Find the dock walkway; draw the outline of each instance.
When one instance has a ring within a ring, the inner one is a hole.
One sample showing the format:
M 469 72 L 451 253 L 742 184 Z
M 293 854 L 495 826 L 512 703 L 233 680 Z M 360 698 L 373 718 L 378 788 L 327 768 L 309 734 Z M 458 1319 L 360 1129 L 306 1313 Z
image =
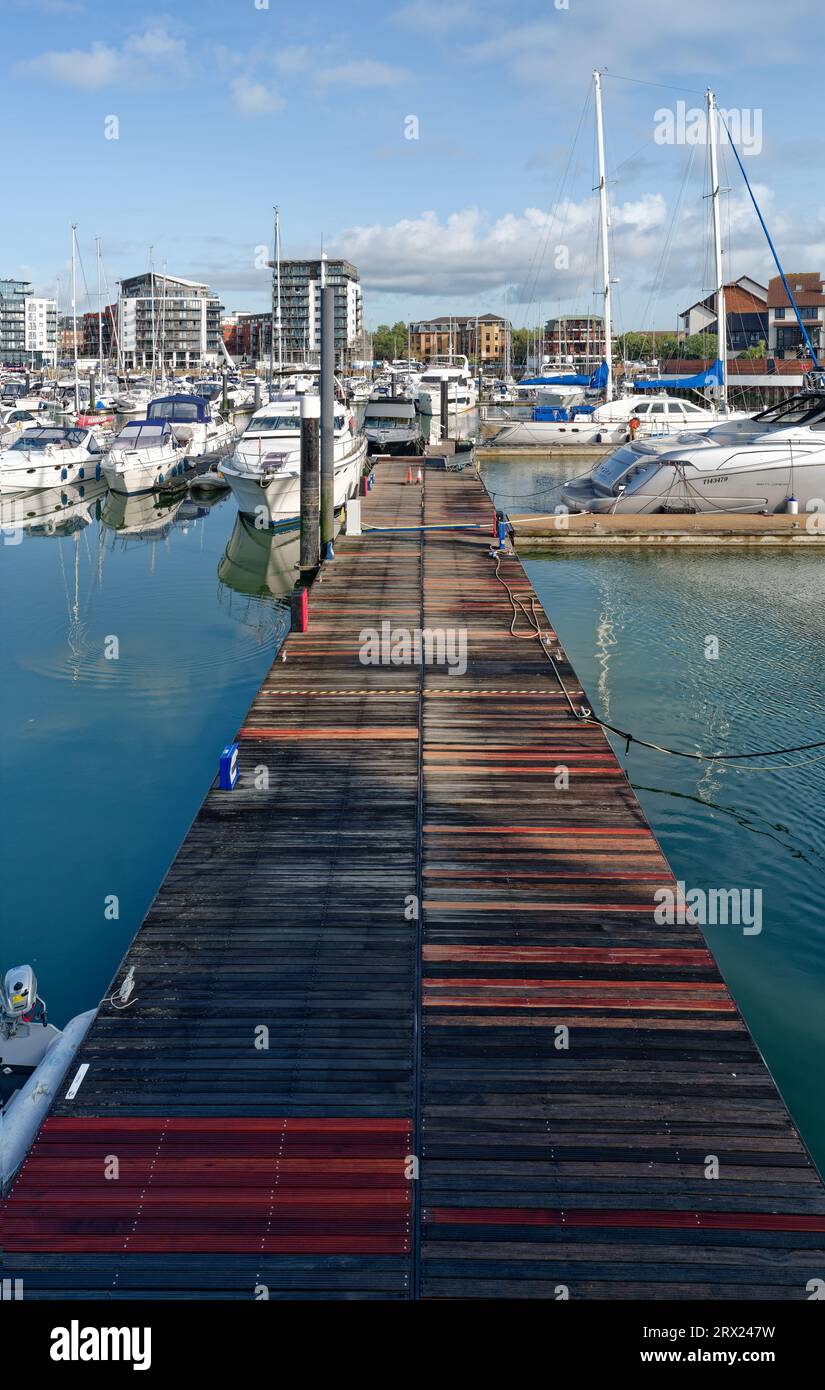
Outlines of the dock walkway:
M 697 928 L 654 925 L 653 892 L 674 878 L 601 729 L 574 720 L 538 642 L 512 637 L 513 606 L 490 555 L 492 504 L 476 477 L 425 468 L 424 486 L 405 485 L 406 463 L 383 462 L 363 509 L 365 527 L 384 528 L 341 540 L 310 595 L 310 631 L 288 637 L 239 731 L 241 781 L 232 793 L 211 789 L 120 969 L 114 987 L 135 967 L 134 1002 L 120 1013 L 105 1002 L 11 1195 L 4 1219 L 5 1273 L 24 1279 L 25 1298 L 594 1298 L 807 1299 L 807 1281 L 825 1275 L 825 1192 Z M 467 634 L 467 663 L 442 664 L 364 664 L 371 631 L 392 644 L 416 628 Z M 519 560 L 501 560 L 501 577 L 552 633 Z M 557 661 L 575 702 L 585 698 L 562 652 Z M 71 1100 L 68 1082 L 87 1066 Z

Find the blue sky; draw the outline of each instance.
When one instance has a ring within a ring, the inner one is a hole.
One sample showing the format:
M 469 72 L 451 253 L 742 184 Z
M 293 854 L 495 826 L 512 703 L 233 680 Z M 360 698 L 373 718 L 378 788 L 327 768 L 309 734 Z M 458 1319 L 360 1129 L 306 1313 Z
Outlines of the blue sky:
M 28 278 L 45 293 L 61 275 L 65 299 L 71 222 L 76 220 L 86 279 L 94 290 L 94 237 L 100 235 L 108 283 L 146 268 L 152 243 L 156 267 L 211 282 L 228 310 L 264 308 L 269 286 L 258 248 L 272 239 L 272 204 L 281 207 L 283 255 L 317 254 L 320 244 L 355 261 L 361 271 L 368 325 L 442 312 L 504 312 L 505 297 L 515 323 L 598 306 L 594 285 L 595 225 L 592 68 L 607 67 L 604 88 L 618 328 L 665 328 L 710 285 L 705 148 L 680 142 L 677 102 L 686 103 L 686 125 L 708 82 L 750 139 L 745 162 L 788 270 L 825 270 L 825 148 L 819 91 L 825 10 L 817 0 L 676 0 L 527 0 L 511 5 L 482 0 L 352 0 L 301 7 L 266 0 L 186 0 L 164 7 L 85 0 L 0 0 L 4 54 L 1 106 L 7 158 L 0 246 L 0 274 Z M 773 268 L 729 151 L 722 151 L 727 274 L 767 279 Z M 665 112 L 675 120 L 676 142 L 664 143 Z M 106 119 L 116 116 L 118 139 L 106 139 Z

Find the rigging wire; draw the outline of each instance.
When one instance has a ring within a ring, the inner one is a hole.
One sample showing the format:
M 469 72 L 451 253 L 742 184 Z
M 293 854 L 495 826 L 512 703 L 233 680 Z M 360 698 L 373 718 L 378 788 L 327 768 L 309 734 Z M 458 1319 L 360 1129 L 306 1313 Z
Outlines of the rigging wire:
M 666 755 L 711 764 L 729 764 L 733 770 L 741 772 L 777 771 L 792 769 L 825 761 L 825 751 L 814 758 L 799 760 L 795 762 L 764 765 L 745 765 L 750 759 L 762 757 L 771 758 L 825 747 L 825 739 L 777 749 L 741 753 L 713 754 L 674 749 L 640 737 L 602 719 L 585 705 L 577 709 L 565 684 L 553 655 L 548 649 L 536 608 L 536 596 L 532 594 L 529 603 L 515 594 L 500 571 L 502 551 L 495 552 L 495 577 L 507 591 L 513 611 L 510 629 L 512 635 L 521 640 L 538 640 L 548 660 L 571 713 L 580 723 L 593 723 L 624 740 L 628 752 L 632 743 Z M 530 630 L 526 632 L 515 631 L 520 615 L 528 622 Z

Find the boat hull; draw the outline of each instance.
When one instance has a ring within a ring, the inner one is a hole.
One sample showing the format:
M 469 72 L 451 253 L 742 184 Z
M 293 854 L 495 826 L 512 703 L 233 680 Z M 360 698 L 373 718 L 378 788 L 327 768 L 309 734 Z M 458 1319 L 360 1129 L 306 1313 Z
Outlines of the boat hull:
M 161 457 L 139 458 L 127 455 L 123 459 L 110 456 L 103 466 L 104 475 L 111 490 L 128 495 L 135 495 L 151 492 L 178 479 L 182 481 L 191 469 L 185 455 L 179 450 L 164 452 Z
M 300 470 L 293 467 L 276 472 L 245 471 L 231 462 L 223 466 L 222 471 L 242 514 L 251 517 L 261 528 L 280 529 L 296 524 L 300 517 Z M 335 462 L 334 485 L 334 504 L 336 509 L 356 493 L 367 451 L 366 440 L 359 439 L 352 450 Z
M 627 421 L 588 421 L 566 423 L 530 420 L 503 422 L 488 420 L 481 424 L 481 435 L 486 445 L 491 446 L 528 448 L 536 447 L 573 449 L 594 446 L 615 446 L 628 442 L 631 437 Z M 632 437 L 656 439 L 674 438 L 686 432 L 701 433 L 712 427 L 715 421 L 704 419 L 694 425 L 682 420 L 672 429 L 641 425 Z
M 825 494 L 825 453 L 823 449 L 822 457 L 805 462 L 797 456 L 792 463 L 787 455 L 770 465 L 732 468 L 726 473 L 724 467 L 705 473 L 689 467 L 681 471 L 664 464 L 651 480 L 636 492 L 631 491 L 622 496 L 606 495 L 597 489 L 591 478 L 575 480 L 562 488 L 562 501 L 571 510 L 606 514 L 640 514 L 660 512 L 737 513 L 785 512 L 791 492 L 798 502 L 801 527 L 806 525 L 805 513 L 816 513 L 825 521 L 821 504 Z
M 101 464 L 87 457 L 81 462 L 52 461 L 11 468 L 4 467 L 0 469 L 0 493 L 9 496 L 58 487 L 63 484 L 97 480 L 101 475 Z

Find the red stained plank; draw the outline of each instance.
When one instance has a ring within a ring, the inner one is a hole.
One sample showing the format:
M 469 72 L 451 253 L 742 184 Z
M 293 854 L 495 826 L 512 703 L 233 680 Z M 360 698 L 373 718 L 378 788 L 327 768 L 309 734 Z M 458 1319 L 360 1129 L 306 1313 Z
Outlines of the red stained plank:
M 709 951 L 697 949 L 616 948 L 528 946 L 469 946 L 428 944 L 423 947 L 423 959 L 433 961 L 466 961 L 559 963 L 578 964 L 625 964 L 687 966 L 713 966 Z

